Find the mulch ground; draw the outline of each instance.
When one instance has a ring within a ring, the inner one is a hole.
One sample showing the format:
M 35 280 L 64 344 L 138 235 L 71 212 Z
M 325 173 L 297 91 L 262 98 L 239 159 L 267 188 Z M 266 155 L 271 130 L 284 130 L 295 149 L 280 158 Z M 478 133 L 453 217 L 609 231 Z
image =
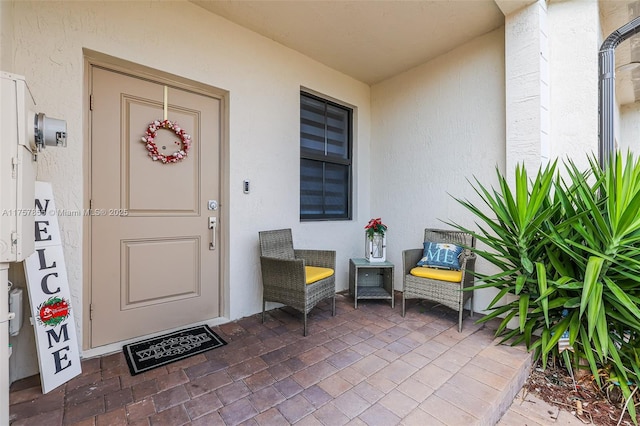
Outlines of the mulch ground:
M 625 402 L 619 389 L 616 385 L 605 386 L 604 390 L 599 390 L 591 374 L 582 374 L 574 379 L 564 367 L 548 363 L 546 370 L 542 370 L 542 366 L 540 362 L 533 369 L 525 385 L 526 390 L 552 405 L 569 412 L 586 424 L 592 424 L 601 426 L 630 425 L 634 424 L 627 412 L 622 415 Z M 636 407 L 636 412 L 640 412 L 640 399 L 635 392 L 634 396 Z

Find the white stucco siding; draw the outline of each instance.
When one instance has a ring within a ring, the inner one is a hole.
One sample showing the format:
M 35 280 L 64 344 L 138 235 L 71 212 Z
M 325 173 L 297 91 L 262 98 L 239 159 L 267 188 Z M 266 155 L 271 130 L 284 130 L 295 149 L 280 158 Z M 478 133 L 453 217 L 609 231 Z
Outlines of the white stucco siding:
M 551 160 L 572 158 L 579 167 L 587 169 L 588 165 L 587 155 L 598 153 L 598 52 L 601 38 L 600 19 L 597 1 L 553 1 L 548 4 L 548 21 L 550 54 L 551 134 Z
M 626 154 L 627 151 L 631 151 L 634 155 L 637 158 L 640 153 L 640 103 L 636 102 L 631 104 L 623 105 L 620 109 L 620 132 L 616 134 L 619 147 L 622 153 Z
M 541 0 L 505 17 L 505 67 L 506 101 L 506 171 L 508 182 L 513 183 L 515 169 L 518 164 L 524 164 L 527 170 L 536 170 L 549 159 L 549 82 L 547 20 L 546 1 Z
M 299 92 L 302 85 L 357 107 L 356 150 L 366 161 L 369 141 L 370 118 L 368 86 L 322 65 L 294 51 L 212 14 L 186 1 L 164 2 L 18 2 L 14 3 L 13 69 L 8 70 L 25 76 L 40 110 L 50 116 L 68 120 L 68 146 L 64 149 L 49 149 L 40 156 L 38 179 L 52 182 L 58 208 L 79 209 L 83 207 L 84 173 L 83 160 L 88 142 L 84 140 L 85 120 L 83 47 L 223 89 L 229 92 L 229 135 L 227 180 L 229 188 L 227 240 L 229 263 L 225 268 L 229 307 L 228 316 L 232 320 L 261 310 L 261 286 L 258 257 L 258 230 L 293 227 L 294 242 L 302 248 L 337 249 L 337 285 L 339 290 L 347 288 L 348 258 L 360 253 L 362 234 L 350 221 L 337 222 L 299 223 Z M 81 218 L 61 217 L 60 222 L 74 305 L 83 303 L 83 235 Z M 361 178 L 368 168 L 358 159 L 354 177 L 358 185 L 358 194 L 368 194 L 368 179 Z M 359 197 L 355 209 L 368 216 L 368 199 Z M 251 180 L 251 194 L 242 194 L 243 179 Z M 82 318 L 77 318 L 77 324 L 82 325 Z
M 0 70 L 4 71 L 13 68 L 13 3 L 6 1 L 0 1 Z
M 494 184 L 496 166 L 504 172 L 505 158 L 505 91 L 504 28 L 500 28 L 427 63 L 372 87 L 372 136 L 371 159 L 371 214 L 376 217 L 381 216 L 388 226 L 387 251 L 389 260 L 395 263 L 395 287 L 402 289 L 402 250 L 421 247 L 424 227 L 449 227 L 440 221 L 454 221 L 469 227 L 474 227 L 474 218 L 450 196 L 477 200 L 477 196 L 467 181 L 476 178 L 485 185 Z M 476 310 L 484 309 L 493 296 L 493 291 L 478 291 L 476 295 Z

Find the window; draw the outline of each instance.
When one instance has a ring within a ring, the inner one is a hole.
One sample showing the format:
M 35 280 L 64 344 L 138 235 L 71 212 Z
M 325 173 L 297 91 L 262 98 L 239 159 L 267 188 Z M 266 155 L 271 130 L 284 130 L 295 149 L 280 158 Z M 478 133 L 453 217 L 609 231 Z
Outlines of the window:
M 306 93 L 301 93 L 300 108 L 300 220 L 351 219 L 352 135 L 352 110 L 340 105 Z

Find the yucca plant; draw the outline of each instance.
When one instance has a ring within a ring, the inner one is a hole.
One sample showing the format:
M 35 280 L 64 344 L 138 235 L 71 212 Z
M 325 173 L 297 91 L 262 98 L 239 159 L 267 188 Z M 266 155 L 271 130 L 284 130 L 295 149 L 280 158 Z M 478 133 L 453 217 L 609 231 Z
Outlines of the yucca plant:
M 479 284 L 472 289 L 494 287 L 500 291 L 487 307 L 492 312 L 479 321 L 483 322 L 499 317 L 503 318 L 496 334 L 515 344 L 523 342 L 541 358 L 545 366 L 549 355 L 558 356 L 558 340 L 567 333 L 575 355 L 570 359 L 567 351 L 562 354 L 566 362 L 578 367 L 578 359 L 585 359 L 595 379 L 601 387 L 599 369 L 608 370 L 610 379 L 619 385 L 625 398 L 631 398 L 633 389 L 640 383 L 640 228 L 640 164 L 630 153 L 624 158 L 618 151 L 602 170 L 591 156 L 589 169 L 581 172 L 572 161 L 564 163 L 566 179 L 558 171 L 556 162 L 538 170 L 534 180 L 529 179 L 523 166 L 517 166 L 513 186 L 508 185 L 506 178 L 497 170 L 498 187 L 489 189 L 476 180 L 473 186 L 485 206 L 477 206 L 466 200 L 456 199 L 476 216 L 478 232 L 456 224 L 451 225 L 472 234 L 487 246 L 487 250 L 476 250 L 477 254 L 496 266 L 500 272 L 490 275 L 477 274 Z M 517 328 L 510 330 L 506 327 L 516 315 L 519 320 Z M 625 406 L 636 423 L 635 405 L 631 403 Z M 506 304 L 502 297 L 509 293 L 520 297 Z

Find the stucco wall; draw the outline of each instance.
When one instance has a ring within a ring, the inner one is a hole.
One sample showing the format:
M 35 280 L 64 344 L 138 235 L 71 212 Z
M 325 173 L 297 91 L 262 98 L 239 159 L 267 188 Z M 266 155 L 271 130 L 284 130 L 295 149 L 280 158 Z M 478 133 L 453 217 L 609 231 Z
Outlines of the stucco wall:
M 228 199 L 228 230 L 228 264 L 224 267 L 229 301 L 228 317 L 232 320 L 261 310 L 261 283 L 259 273 L 257 234 L 259 230 L 291 227 L 298 247 L 337 249 L 337 285 L 339 290 L 347 288 L 348 258 L 362 253 L 362 232 L 359 225 L 369 216 L 367 167 L 370 135 L 369 87 L 270 40 L 242 28 L 185 1 L 111 2 L 19 2 L 14 3 L 14 72 L 25 75 L 40 110 L 50 116 L 66 119 L 68 126 L 68 148 L 49 149 L 40 156 L 38 179 L 52 182 L 58 208 L 79 209 L 83 207 L 84 174 L 83 157 L 88 141 L 84 140 L 85 123 L 83 47 L 227 90 L 229 94 Z M 299 93 L 301 85 L 354 106 L 357 110 L 355 185 L 356 186 L 355 221 L 299 223 Z M 60 222 L 73 302 L 77 307 L 83 302 L 83 239 L 81 218 L 61 217 Z M 251 180 L 251 194 L 242 194 L 243 179 Z M 87 325 L 77 317 L 78 326 Z
M 6 1 L 0 1 L 0 70 L 10 72 L 13 68 L 13 3 Z
M 601 36 L 600 21 L 598 3 L 594 1 L 553 1 L 548 4 L 548 22 L 550 53 L 551 97 L 551 160 L 572 158 L 578 166 L 586 169 L 588 167 L 587 154 L 597 154 L 598 148 L 598 63 L 597 58 Z
M 508 182 L 513 184 L 516 166 L 521 163 L 529 170 L 536 170 L 549 159 L 549 66 L 547 12 L 545 0 L 538 0 L 536 3 L 523 8 L 505 17 L 505 56 L 506 112 L 506 173 Z
M 635 154 L 636 158 L 640 155 L 640 103 L 636 102 L 631 104 L 623 105 L 620 109 L 620 131 L 616 137 L 618 144 L 620 150 L 625 153 L 629 150 Z
M 372 103 L 371 212 L 374 217 L 381 216 L 388 226 L 387 251 L 389 260 L 395 263 L 395 287 L 402 289 L 402 250 L 421 247 L 424 227 L 449 227 L 440 220 L 457 222 L 472 228 L 474 219 L 451 196 L 476 200 L 476 195 L 467 181 L 476 177 L 484 184 L 493 184 L 496 166 L 504 172 L 505 156 L 505 91 L 504 28 L 500 28 L 429 62 L 372 87 Z M 494 293 L 490 290 L 476 292 L 476 309 L 480 310 L 486 307 Z M 479 267 L 487 267 L 480 262 Z

